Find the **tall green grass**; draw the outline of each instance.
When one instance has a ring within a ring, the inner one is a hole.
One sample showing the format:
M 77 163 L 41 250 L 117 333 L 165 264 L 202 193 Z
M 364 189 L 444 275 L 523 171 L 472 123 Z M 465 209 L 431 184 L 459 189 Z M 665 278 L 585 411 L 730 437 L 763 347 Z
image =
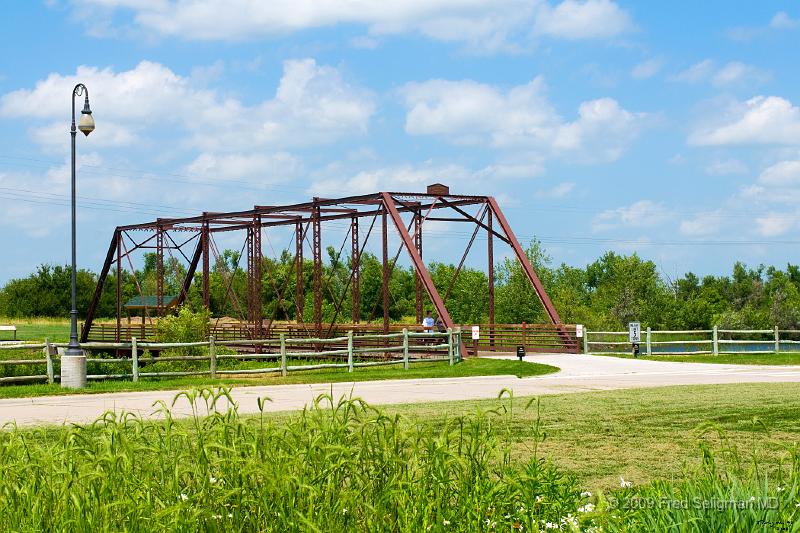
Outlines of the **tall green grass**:
M 556 520 L 575 508 L 581 495 L 574 478 L 548 465 L 533 453 L 525 465 L 512 465 L 504 431 L 510 415 L 505 409 L 454 419 L 437 429 L 396 416 L 390 417 L 354 398 L 335 401 L 324 395 L 303 413 L 278 422 L 263 409 L 269 402 L 260 402 L 262 416 L 241 419 L 235 410 L 217 410 L 231 401 L 228 390 L 201 389 L 179 394 L 175 401 L 191 403 L 194 416 L 187 422 L 177 422 L 165 404 L 158 408 L 163 421 L 146 421 L 130 414 L 107 414 L 93 424 L 59 429 L 11 430 L 0 433 L 0 531 L 100 530 L 171 531 L 458 531 L 532 529 L 539 521 Z
M 800 453 L 796 444 L 789 444 L 786 448 L 787 464 L 772 469 L 759 461 L 759 438 L 767 433 L 767 428 L 755 418 L 751 451 L 745 453 L 729 440 L 722 429 L 712 424 L 705 424 L 700 428 L 702 437 L 699 444 L 703 459 L 699 467 L 686 469 L 681 476 L 669 481 L 660 480 L 642 487 L 626 487 L 607 497 L 601 494 L 596 497 L 595 515 L 606 531 L 708 531 L 749 532 L 800 531 Z M 712 446 L 706 437 L 710 431 L 718 444 Z

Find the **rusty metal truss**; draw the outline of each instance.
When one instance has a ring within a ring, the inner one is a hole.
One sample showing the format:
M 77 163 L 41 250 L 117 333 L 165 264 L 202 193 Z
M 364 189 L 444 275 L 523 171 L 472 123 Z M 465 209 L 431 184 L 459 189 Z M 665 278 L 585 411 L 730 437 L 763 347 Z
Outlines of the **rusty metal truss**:
M 271 227 L 290 227 L 294 242 L 295 302 L 284 302 L 288 282 L 281 288 L 271 277 L 268 285 L 277 297 L 276 309 L 294 304 L 297 323 L 304 323 L 304 254 L 307 242 L 312 255 L 313 324 L 307 324 L 309 333 L 324 335 L 333 329 L 348 290 L 354 303 L 353 323 L 359 322 L 361 297 L 360 276 L 361 256 L 379 217 L 381 234 L 383 330 L 389 332 L 389 278 L 401 252 L 405 251 L 414 267 L 416 302 L 415 309 L 418 321 L 422 320 L 423 298 L 426 293 L 446 327 L 455 327 L 445 302 L 478 233 L 484 231 L 487 236 L 489 327 L 494 326 L 494 255 L 495 239 L 509 245 L 553 324 L 561 326 L 561 320 L 529 260 L 494 197 L 450 194 L 447 187 L 436 183 L 424 193 L 381 192 L 333 199 L 316 197 L 310 202 L 289 205 L 257 206 L 250 210 L 231 212 L 205 212 L 199 216 L 180 218 L 160 218 L 152 222 L 120 226 L 115 229 L 81 333 L 81 342 L 87 342 L 108 273 L 113 266 L 117 274 L 117 338 L 120 330 L 121 316 L 120 272 L 128 267 L 134 272 L 131 255 L 135 250 L 156 249 L 156 316 L 164 314 L 164 254 L 184 259 L 188 267 L 177 298 L 179 305 L 185 301 L 198 267 L 202 273 L 201 292 L 204 305 L 210 306 L 209 274 L 213 265 L 226 270 L 213 238 L 219 233 L 239 231 L 246 235 L 240 256 L 245 255 L 247 278 L 247 298 L 243 306 L 232 290 L 233 274 L 227 271 L 226 295 L 248 324 L 252 336 L 259 339 L 270 335 L 271 320 L 265 328 L 262 313 L 264 284 L 262 280 L 262 232 Z M 473 234 L 444 297 L 434 284 L 423 259 L 423 240 L 425 223 L 431 221 L 461 222 L 475 225 Z M 323 232 L 325 224 L 332 221 L 344 221 L 349 224 L 350 254 L 350 277 L 344 294 L 332 295 L 335 305 L 335 316 L 331 324 L 323 324 L 322 313 L 323 291 L 331 289 L 323 281 Z M 390 226 L 399 236 L 402 243 L 391 261 L 388 240 Z M 363 218 L 371 222 L 366 237 L 360 238 L 358 221 Z M 136 280 L 137 290 L 145 297 L 140 282 Z

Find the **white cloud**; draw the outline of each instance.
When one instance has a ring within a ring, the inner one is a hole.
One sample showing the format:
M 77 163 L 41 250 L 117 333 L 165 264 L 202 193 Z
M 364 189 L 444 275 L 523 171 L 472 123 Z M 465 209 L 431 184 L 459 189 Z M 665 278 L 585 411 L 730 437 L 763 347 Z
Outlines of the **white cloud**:
M 773 96 L 757 96 L 743 103 L 736 103 L 728 108 L 716 123 L 700 126 L 689 136 L 689 143 L 695 145 L 715 145 L 713 146 L 752 144 L 779 144 L 796 145 L 800 144 L 800 109 L 784 98 Z
M 759 183 L 769 186 L 800 186 L 800 161 L 782 161 L 767 168 L 761 173 L 758 179 Z
M 713 60 L 706 59 L 695 64 L 675 75 L 671 78 L 673 81 L 677 81 L 691 83 L 697 83 L 706 80 L 712 73 L 714 66 Z
M 63 163 L 52 166 L 40 172 L 31 173 L 27 172 L 0 173 L 0 227 L 6 226 L 21 231 L 28 237 L 41 238 L 63 231 L 69 219 L 69 211 L 71 163 L 68 157 Z M 76 161 L 78 219 L 90 218 L 97 209 L 117 209 L 119 201 L 129 200 L 133 197 L 134 187 L 130 180 L 124 177 L 94 170 L 104 162 L 96 153 L 77 154 Z
M 800 28 L 800 18 L 793 18 L 789 16 L 786 12 L 780 11 L 774 15 L 770 22 L 770 27 L 777 29 L 795 29 Z
M 661 204 L 646 200 L 640 200 L 628 206 L 603 211 L 595 216 L 592 223 L 592 231 L 597 232 L 622 227 L 634 228 L 649 227 L 655 226 L 667 220 L 670 216 L 669 210 Z
M 252 180 L 258 183 L 275 183 L 290 180 L 298 175 L 302 167 L 302 162 L 294 155 L 284 152 L 270 154 L 257 153 L 247 154 L 236 153 L 226 154 L 203 153 L 186 166 L 185 171 L 192 176 L 204 179 L 239 180 Z
M 701 213 L 689 219 L 681 221 L 679 227 L 679 231 L 685 235 L 695 237 L 704 237 L 718 233 L 720 228 L 722 210 L 717 210 Z
M 707 82 L 718 88 L 746 85 L 751 85 L 763 83 L 771 77 L 769 73 L 757 67 L 737 61 L 731 61 L 718 68 L 713 60 L 705 59 L 674 75 L 670 79 L 674 81 L 694 84 Z
M 564 121 L 547 99 L 543 79 L 537 78 L 531 82 L 502 91 L 496 87 L 468 80 L 462 81 L 433 80 L 422 83 L 410 83 L 400 90 L 408 110 L 406 117 L 406 132 L 413 135 L 439 135 L 456 144 L 475 145 L 491 145 L 499 148 L 537 151 L 545 156 L 562 155 L 577 156 L 586 161 L 611 161 L 617 159 L 628 144 L 638 135 L 645 115 L 626 111 L 613 99 L 605 98 L 584 102 L 579 106 L 577 118 L 571 122 Z
M 633 26 L 631 19 L 627 13 L 614 3 L 608 0 L 587 0 L 583 1 L 565 0 L 553 8 L 547 4 L 543 5 L 534 25 L 534 30 L 536 34 L 560 37 L 569 39 L 602 38 L 612 37 L 631 30 Z
M 739 62 L 729 62 L 717 71 L 712 77 L 711 82 L 715 87 L 723 87 L 746 83 L 763 83 L 769 79 L 769 74 L 756 67 Z
M 549 189 L 541 190 L 536 193 L 536 197 L 541 198 L 549 198 L 553 199 L 560 198 L 564 198 L 572 194 L 575 189 L 576 185 L 574 182 L 563 182 Z
M 474 181 L 476 174 L 458 165 L 442 165 L 426 164 L 421 166 L 404 165 L 360 171 L 347 178 L 340 178 L 341 169 L 337 168 L 324 170 L 317 175 L 315 180 L 308 189 L 308 194 L 341 196 L 353 194 L 363 194 L 378 191 L 416 191 L 423 190 L 426 185 L 436 182 L 448 184 L 459 184 L 459 188 Z
M 757 232 L 764 237 L 776 237 L 785 234 L 791 229 L 797 226 L 798 221 L 800 218 L 797 213 L 781 213 L 773 212 L 766 215 L 756 218 Z
M 736 159 L 726 159 L 724 160 L 717 160 L 712 162 L 705 166 L 705 172 L 710 175 L 721 176 L 725 175 L 742 174 L 748 173 L 749 169 L 746 164 Z
M 657 74 L 661 69 L 663 65 L 663 61 L 658 58 L 651 58 L 636 65 L 631 71 L 631 76 L 635 79 L 645 79 L 650 78 Z
M 473 46 L 492 50 L 509 48 L 510 37 L 528 34 L 531 27 L 535 34 L 567 39 L 608 38 L 630 30 L 633 26 L 629 14 L 611 0 L 566 0 L 554 6 L 543 0 L 351 0 L 272 0 L 268 2 L 256 2 L 249 0 L 185 0 L 178 1 L 76 0 L 77 17 L 84 19 L 89 29 L 99 27 L 103 34 L 112 35 L 120 32 L 113 28 L 114 14 L 118 11 L 132 12 L 132 24 L 146 35 L 172 36 L 192 40 L 216 40 L 233 41 L 274 36 L 302 30 L 348 24 L 365 25 L 372 36 L 415 32 L 437 40 L 468 43 Z
M 800 18 L 793 18 L 784 11 L 778 11 L 772 18 L 768 24 L 761 26 L 737 27 L 727 29 L 726 34 L 733 40 L 743 42 L 749 42 L 755 39 L 767 36 L 777 30 L 792 30 L 800 28 Z
M 330 142 L 347 135 L 364 133 L 375 107 L 373 94 L 365 90 L 347 83 L 335 68 L 319 65 L 312 59 L 285 61 L 282 76 L 274 97 L 252 106 L 193 84 L 193 79 L 180 76 L 161 64 L 144 61 L 131 70 L 116 73 L 111 68 L 79 67 L 75 75 L 51 74 L 32 89 L 22 89 L 0 96 L 0 118 L 29 117 L 49 122 L 32 128 L 32 137 L 41 144 L 63 146 L 63 121 L 65 97 L 79 80 L 88 86 L 97 127 L 89 142 L 107 146 L 128 146 L 174 127 L 188 135 L 182 143 L 208 150 L 305 145 Z M 172 143 L 181 135 L 171 135 Z

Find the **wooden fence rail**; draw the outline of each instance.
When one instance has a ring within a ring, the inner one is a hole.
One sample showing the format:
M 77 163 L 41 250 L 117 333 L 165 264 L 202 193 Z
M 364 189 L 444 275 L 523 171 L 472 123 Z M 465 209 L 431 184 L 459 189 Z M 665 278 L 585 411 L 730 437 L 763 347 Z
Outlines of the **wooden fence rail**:
M 765 354 L 788 352 L 800 352 L 800 330 L 781 330 L 777 326 L 771 329 L 747 330 L 720 329 L 715 326 L 709 330 L 652 330 L 646 327 L 641 344 L 642 355 L 652 356 L 665 355 L 692 355 L 696 354 L 717 355 L 722 353 Z M 587 354 L 630 354 L 632 348 L 627 331 L 590 331 L 584 328 L 583 352 Z
M 102 358 L 88 356 L 87 363 L 130 367 L 130 372 L 87 375 L 87 379 L 130 379 L 137 381 L 143 377 L 166 377 L 208 375 L 214 378 L 221 375 L 280 373 L 284 377 L 290 372 L 324 369 L 346 369 L 352 373 L 355 368 L 402 364 L 407 371 L 412 363 L 448 361 L 451 366 L 461 361 L 461 329 L 442 332 L 416 333 L 404 328 L 401 332 L 382 335 L 355 336 L 351 330 L 343 337 L 321 339 L 317 338 L 302 339 L 290 338 L 282 332 L 277 339 L 217 341 L 212 335 L 206 342 L 168 343 L 140 342 L 133 336 L 129 342 L 88 342 L 81 346 L 87 349 L 104 349 L 130 352 L 130 357 Z M 0 359 L 0 367 L 24 365 L 45 366 L 46 374 L 40 374 L 0 377 L 0 384 L 45 381 L 51 384 L 61 379 L 54 369 L 59 360 L 58 348 L 66 347 L 66 343 L 51 343 L 47 341 L 43 344 L 0 345 L 0 353 L 7 350 L 43 350 L 44 359 Z M 162 362 L 207 362 L 209 369 L 162 372 L 142 372 L 142 366 Z M 280 360 L 280 366 L 238 369 L 218 369 L 219 360 L 252 361 Z M 258 347 L 276 347 L 277 353 L 218 354 L 217 346 L 239 346 L 244 343 Z M 206 355 L 141 356 L 142 351 L 173 349 L 177 348 L 206 348 Z M 339 356 L 343 362 L 289 366 L 289 359 L 319 359 Z M 376 346 L 363 345 L 362 340 L 396 340 L 398 345 Z M 314 344 L 323 345 L 334 348 L 318 351 L 307 350 Z M 374 360 L 376 354 L 384 354 L 382 360 Z M 291 351 L 290 346 L 298 346 L 299 351 Z

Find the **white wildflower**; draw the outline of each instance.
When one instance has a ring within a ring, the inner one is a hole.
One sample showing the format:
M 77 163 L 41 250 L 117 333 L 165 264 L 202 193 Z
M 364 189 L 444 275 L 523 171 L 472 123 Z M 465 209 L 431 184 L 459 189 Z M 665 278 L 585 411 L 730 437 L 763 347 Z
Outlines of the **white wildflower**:
M 777 488 L 777 492 L 781 492 L 785 489 L 783 487 L 779 486 Z
M 632 487 L 632 482 L 624 480 L 624 478 L 622 477 L 620 477 L 620 487 L 623 488 L 628 488 Z
M 537 495 L 535 499 L 536 502 L 538 503 L 542 501 L 543 501 L 543 497 L 541 495 Z
M 449 526 L 451 522 L 449 520 L 445 519 L 443 521 L 443 525 L 445 526 Z
M 589 513 L 593 511 L 595 506 L 591 503 L 587 503 L 587 504 L 583 506 L 578 508 L 577 511 L 583 513 Z
M 209 481 L 212 485 L 213 484 L 217 483 L 217 478 L 212 475 L 210 475 L 209 477 Z
M 227 516 L 229 517 L 227 518 L 233 518 L 233 514 L 231 513 L 230 512 Z
M 348 513 L 348 509 L 347 508 L 343 508 L 342 513 L 344 515 L 346 515 Z
M 545 525 L 545 529 L 559 529 L 559 525 L 551 522 L 546 522 Z
M 592 496 L 592 493 L 588 491 L 584 491 L 586 492 L 582 492 L 580 495 L 581 498 L 588 498 Z
M 189 499 L 187 495 L 183 493 L 180 494 L 180 499 L 183 501 L 187 501 Z
M 578 523 L 577 519 L 570 514 L 569 513 L 566 517 L 562 517 L 560 521 L 564 526 L 578 527 Z
M 219 520 L 223 517 L 221 515 L 217 515 L 216 514 L 212 515 L 212 518 L 218 520 Z

